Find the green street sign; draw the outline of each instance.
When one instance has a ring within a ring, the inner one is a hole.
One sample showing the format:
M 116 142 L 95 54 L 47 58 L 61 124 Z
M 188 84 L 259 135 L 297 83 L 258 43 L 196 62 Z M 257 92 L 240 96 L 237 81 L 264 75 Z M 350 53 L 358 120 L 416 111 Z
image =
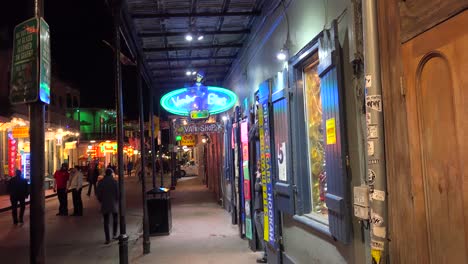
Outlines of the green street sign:
M 39 100 L 48 104 L 50 103 L 50 41 L 49 28 L 46 22 L 41 18 L 32 18 L 14 27 L 14 40 L 12 62 L 11 81 L 10 100 L 12 104 L 20 104 L 36 102 Z
M 181 141 L 182 137 L 183 136 L 177 135 L 176 137 L 176 141 Z

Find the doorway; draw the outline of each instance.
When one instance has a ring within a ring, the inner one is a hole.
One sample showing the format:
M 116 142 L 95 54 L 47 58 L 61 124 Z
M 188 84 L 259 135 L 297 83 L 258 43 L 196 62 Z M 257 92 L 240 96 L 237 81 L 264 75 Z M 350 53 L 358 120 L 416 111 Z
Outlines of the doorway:
M 410 161 L 411 187 L 413 202 L 415 241 L 419 241 L 417 247 L 420 263 L 464 263 L 468 258 L 468 177 L 466 165 L 468 161 L 468 122 L 466 118 L 468 114 L 466 89 L 468 82 L 468 32 L 465 27 L 468 23 L 468 11 L 465 11 L 402 45 L 402 59 L 405 76 L 406 99 Z

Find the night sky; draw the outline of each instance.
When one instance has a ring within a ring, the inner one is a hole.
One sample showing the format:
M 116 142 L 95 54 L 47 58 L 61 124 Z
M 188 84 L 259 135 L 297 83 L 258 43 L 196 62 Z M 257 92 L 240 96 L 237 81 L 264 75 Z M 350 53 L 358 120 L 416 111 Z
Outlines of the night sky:
M 112 18 L 110 9 L 105 0 L 44 0 L 44 12 L 45 20 L 49 24 L 51 33 L 51 51 L 53 75 L 68 83 L 73 87 L 79 89 L 81 93 L 81 107 L 115 108 L 115 103 L 113 73 L 113 50 L 102 41 L 113 43 Z M 13 1 L 5 1 L 0 9 L 0 49 L 12 48 L 12 37 L 14 26 L 32 16 L 32 0 L 17 0 Z M 137 103 L 135 67 L 122 65 L 124 98 L 124 108 L 126 119 L 137 119 Z M 129 56 L 123 41 L 122 42 L 123 53 Z

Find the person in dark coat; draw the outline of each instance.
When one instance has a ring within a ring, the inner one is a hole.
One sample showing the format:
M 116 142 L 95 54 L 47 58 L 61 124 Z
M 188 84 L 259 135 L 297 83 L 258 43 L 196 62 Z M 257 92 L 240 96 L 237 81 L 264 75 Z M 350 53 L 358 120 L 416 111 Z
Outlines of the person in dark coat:
M 25 200 L 29 195 L 29 190 L 27 180 L 22 177 L 22 173 L 19 169 L 15 171 L 15 176 L 10 179 L 8 183 L 7 189 L 10 197 L 12 212 L 13 221 L 16 226 L 18 223 L 23 223 L 23 218 L 25 210 Z M 19 202 L 20 206 L 20 216 L 18 222 L 17 208 Z
M 101 212 L 103 216 L 104 220 L 104 227 L 106 242 L 104 243 L 109 244 L 110 242 L 109 228 L 110 216 L 112 213 L 113 221 L 113 239 L 118 239 L 117 233 L 118 215 L 118 209 L 119 189 L 117 181 L 113 177 L 113 170 L 108 168 L 105 172 L 104 178 L 98 182 L 97 191 L 97 197 L 101 205 Z
M 91 194 L 92 187 L 94 186 L 94 192 L 96 196 L 96 186 L 99 175 L 99 168 L 97 163 L 92 170 L 88 174 L 88 180 L 89 184 L 88 191 L 87 195 L 90 196 Z

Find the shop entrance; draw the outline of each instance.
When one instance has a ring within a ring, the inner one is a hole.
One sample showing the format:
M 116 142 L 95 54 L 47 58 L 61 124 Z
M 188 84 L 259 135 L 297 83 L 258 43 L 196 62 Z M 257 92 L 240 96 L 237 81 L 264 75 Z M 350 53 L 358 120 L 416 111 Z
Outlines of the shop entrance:
M 468 160 L 468 124 L 466 117 L 468 113 L 466 88 L 468 67 L 468 32 L 465 27 L 468 23 L 468 10 L 460 14 L 409 41 L 402 46 L 402 54 L 405 79 L 409 145 L 411 168 L 411 186 L 413 201 L 406 210 L 414 210 L 414 229 L 420 263 L 464 263 L 468 258 L 468 177 L 466 167 Z

